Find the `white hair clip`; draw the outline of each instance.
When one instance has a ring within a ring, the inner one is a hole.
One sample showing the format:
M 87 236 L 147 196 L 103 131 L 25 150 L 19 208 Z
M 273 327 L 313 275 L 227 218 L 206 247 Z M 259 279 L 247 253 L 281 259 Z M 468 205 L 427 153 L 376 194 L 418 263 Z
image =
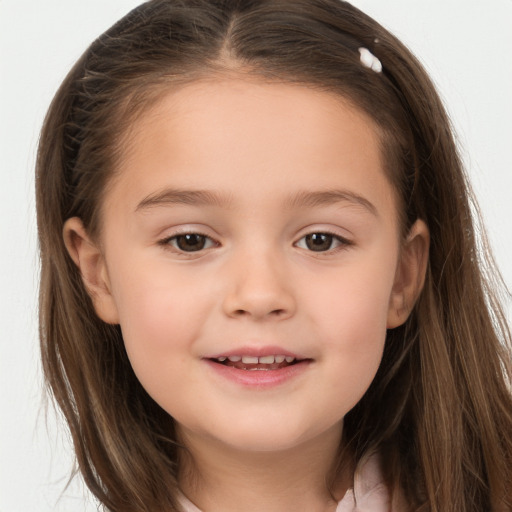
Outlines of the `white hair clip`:
M 366 48 L 362 47 L 359 48 L 360 58 L 361 63 L 366 67 L 378 73 L 382 72 L 382 65 L 379 59 Z

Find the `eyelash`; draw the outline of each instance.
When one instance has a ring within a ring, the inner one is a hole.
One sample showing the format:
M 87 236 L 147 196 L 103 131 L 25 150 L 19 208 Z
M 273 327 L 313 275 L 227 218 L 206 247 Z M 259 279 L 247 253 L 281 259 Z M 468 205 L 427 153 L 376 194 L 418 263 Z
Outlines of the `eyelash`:
M 334 233 L 329 231 L 314 231 L 303 236 L 293 245 L 309 252 L 320 254 L 328 253 L 332 254 L 345 249 L 353 245 L 353 242 Z M 157 243 L 167 249 L 171 249 L 178 253 L 183 255 L 199 253 L 210 248 L 221 245 L 216 240 L 209 236 L 199 232 L 191 231 L 176 234 L 161 240 Z M 320 250 L 316 251 L 308 246 L 308 237 L 316 237 L 314 236 L 328 237 L 329 247 L 324 250 Z M 200 237 L 200 247 L 196 250 L 187 250 L 179 247 L 179 239 L 188 237 Z M 299 245 L 304 239 L 304 246 Z M 332 248 L 333 243 L 337 245 Z

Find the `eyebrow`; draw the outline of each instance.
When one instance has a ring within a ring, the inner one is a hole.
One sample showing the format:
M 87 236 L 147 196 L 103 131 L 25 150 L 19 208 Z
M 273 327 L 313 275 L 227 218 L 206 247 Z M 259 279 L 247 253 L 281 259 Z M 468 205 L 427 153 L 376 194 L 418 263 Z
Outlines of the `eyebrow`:
M 194 190 L 172 189 L 169 188 L 149 195 L 140 201 L 134 211 L 139 211 L 161 206 L 166 206 L 175 204 L 201 206 L 223 206 L 228 205 L 231 201 L 229 196 L 220 194 L 205 190 Z
M 323 191 L 300 191 L 289 198 L 286 204 L 289 208 L 304 207 L 308 207 L 327 206 L 339 203 L 351 203 L 357 206 L 361 206 L 374 216 L 379 217 L 378 211 L 374 204 L 364 197 L 348 190 L 327 190 Z
M 206 190 L 195 190 L 175 189 L 169 188 L 151 194 L 147 196 L 138 203 L 135 211 L 142 211 L 156 207 L 175 205 L 210 206 L 224 207 L 232 203 L 230 196 Z M 323 191 L 299 191 L 288 198 L 285 202 L 285 207 L 290 209 L 302 207 L 306 207 L 313 208 L 319 206 L 327 206 L 339 203 L 350 203 L 357 206 L 361 206 L 374 216 L 379 216 L 377 209 L 369 200 L 362 196 L 353 192 L 345 190 L 327 190 Z

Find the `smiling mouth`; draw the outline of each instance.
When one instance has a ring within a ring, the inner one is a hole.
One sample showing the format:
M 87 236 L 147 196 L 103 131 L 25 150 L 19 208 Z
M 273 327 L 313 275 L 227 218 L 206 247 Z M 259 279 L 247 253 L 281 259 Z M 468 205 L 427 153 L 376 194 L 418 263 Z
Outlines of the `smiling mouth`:
M 262 371 L 277 370 L 298 364 L 306 359 L 298 359 L 292 356 L 276 355 L 270 355 L 258 357 L 252 356 L 237 356 L 223 356 L 215 358 L 211 358 L 210 361 L 226 366 L 241 370 L 253 371 L 258 370 Z

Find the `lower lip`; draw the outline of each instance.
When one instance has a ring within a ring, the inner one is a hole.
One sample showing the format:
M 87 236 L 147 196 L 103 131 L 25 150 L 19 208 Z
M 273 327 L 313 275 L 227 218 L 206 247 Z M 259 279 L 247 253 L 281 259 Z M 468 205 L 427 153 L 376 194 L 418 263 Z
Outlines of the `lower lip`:
M 206 359 L 204 360 L 215 373 L 220 376 L 235 383 L 246 387 L 257 388 L 269 388 L 281 385 L 298 377 L 306 371 L 312 361 L 310 360 L 305 360 L 289 366 L 273 370 L 243 370 L 217 363 Z

